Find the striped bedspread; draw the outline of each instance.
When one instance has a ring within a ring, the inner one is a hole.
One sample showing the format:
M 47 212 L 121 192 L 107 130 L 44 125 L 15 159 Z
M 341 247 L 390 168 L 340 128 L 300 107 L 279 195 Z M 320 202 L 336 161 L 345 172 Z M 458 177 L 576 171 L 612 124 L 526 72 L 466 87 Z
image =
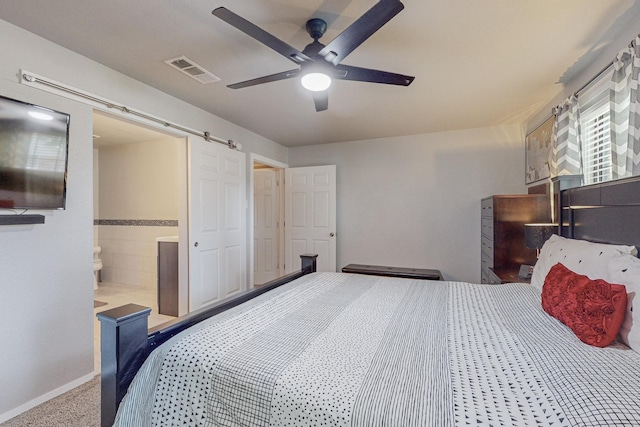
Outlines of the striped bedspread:
M 333 273 L 317 273 L 304 277 L 202 323 L 186 334 L 179 335 L 152 353 L 136 377 L 120 407 L 115 426 L 465 426 L 472 425 L 513 426 L 640 426 L 640 355 L 620 345 L 600 349 L 582 344 L 567 328 L 541 310 L 537 291 L 526 283 L 495 286 L 448 282 L 438 282 Z

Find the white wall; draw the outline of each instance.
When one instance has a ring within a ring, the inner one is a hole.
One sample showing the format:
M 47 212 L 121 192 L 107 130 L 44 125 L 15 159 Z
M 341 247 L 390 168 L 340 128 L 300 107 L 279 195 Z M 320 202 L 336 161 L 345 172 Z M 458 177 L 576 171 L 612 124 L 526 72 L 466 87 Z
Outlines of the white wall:
M 446 279 L 480 283 L 480 198 L 494 194 L 526 193 L 524 182 L 524 136 L 522 128 L 518 125 L 479 129 L 292 148 L 288 149 L 290 167 L 337 164 L 337 264 L 339 269 L 350 263 L 386 265 L 440 269 Z
M 168 138 L 161 140 L 128 144 L 111 145 L 100 149 L 100 161 L 99 192 L 100 196 L 99 219 L 119 219 L 136 220 L 140 219 L 177 220 L 179 216 L 179 169 L 185 165 L 179 165 L 180 151 L 187 150 L 183 138 Z
M 61 393 L 90 378 L 93 370 L 93 334 L 92 281 L 93 213 L 92 110 L 89 106 L 19 84 L 19 69 L 25 69 L 42 76 L 109 99 L 132 108 L 190 128 L 210 131 L 212 135 L 241 142 L 245 149 L 282 162 L 287 162 L 287 148 L 114 71 L 86 58 L 0 20 L 0 94 L 41 105 L 71 114 L 68 200 L 66 211 L 46 212 L 46 224 L 30 226 L 3 226 L 0 230 L 0 311 L 2 318 L 0 325 L 0 423 L 49 398 Z
M 66 211 L 36 211 L 45 215 L 45 224 L 25 226 L 0 226 L 0 312 L 2 316 L 0 324 L 0 422 L 15 414 L 11 411 L 69 384 L 75 384 L 91 378 L 93 370 L 92 239 L 92 146 L 92 111 L 76 103 L 45 93 L 7 82 L 7 74 L 3 73 L 0 82 L 0 94 L 71 114 L 67 196 Z
M 129 285 L 133 287 L 152 289 L 157 289 L 157 237 L 174 236 L 179 235 L 177 226 L 123 225 L 99 225 L 99 237 L 98 244 L 102 250 L 100 255 L 103 265 L 101 272 L 101 281 Z

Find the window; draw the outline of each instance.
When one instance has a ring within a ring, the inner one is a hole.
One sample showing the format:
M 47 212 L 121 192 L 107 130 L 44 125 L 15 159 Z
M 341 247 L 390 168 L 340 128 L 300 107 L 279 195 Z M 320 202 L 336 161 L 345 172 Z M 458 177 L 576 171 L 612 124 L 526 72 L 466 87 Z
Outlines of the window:
M 612 161 L 610 127 L 609 83 L 611 79 L 612 71 L 606 71 L 598 79 L 582 91 L 578 96 L 580 108 L 580 140 L 582 156 L 584 185 L 612 180 Z
M 581 145 L 583 161 L 583 175 L 585 184 L 589 184 L 612 180 L 611 165 L 611 157 L 610 120 L 609 106 L 606 104 L 584 117 L 581 116 Z

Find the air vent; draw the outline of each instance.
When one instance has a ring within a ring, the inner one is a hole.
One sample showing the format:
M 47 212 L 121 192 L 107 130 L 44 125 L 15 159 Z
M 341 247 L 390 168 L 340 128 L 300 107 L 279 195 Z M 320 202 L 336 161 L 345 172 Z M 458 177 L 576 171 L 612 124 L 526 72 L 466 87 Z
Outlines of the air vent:
M 184 56 L 179 57 L 163 61 L 167 64 L 178 70 L 201 83 L 205 84 L 220 81 L 221 79 L 189 59 Z

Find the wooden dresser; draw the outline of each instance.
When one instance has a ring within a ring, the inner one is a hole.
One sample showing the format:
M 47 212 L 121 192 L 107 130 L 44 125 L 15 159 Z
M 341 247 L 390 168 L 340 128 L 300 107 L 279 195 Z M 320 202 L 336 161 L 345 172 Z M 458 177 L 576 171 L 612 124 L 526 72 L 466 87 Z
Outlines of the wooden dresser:
M 521 264 L 534 265 L 536 261 L 536 250 L 525 247 L 524 236 L 524 223 L 549 223 L 551 219 L 550 197 L 546 194 L 529 194 L 527 195 L 496 195 L 484 198 L 481 202 L 481 283 L 504 283 L 518 281 L 518 272 Z

